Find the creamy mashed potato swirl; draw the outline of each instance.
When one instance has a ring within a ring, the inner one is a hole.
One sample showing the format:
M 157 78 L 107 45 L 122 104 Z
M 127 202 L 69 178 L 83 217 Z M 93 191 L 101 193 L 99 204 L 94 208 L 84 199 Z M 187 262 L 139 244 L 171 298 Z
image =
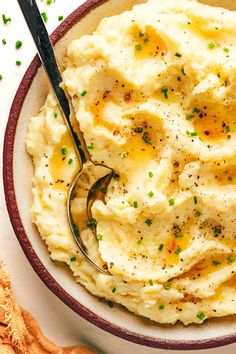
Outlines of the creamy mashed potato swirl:
M 97 221 L 98 243 L 94 239 L 83 215 L 86 200 L 84 190 L 79 190 L 73 205 L 74 218 L 80 225 L 82 237 L 94 260 L 101 265 L 106 262 L 113 276 L 106 276 L 98 273 L 88 264 L 78 250 L 67 225 L 65 204 L 69 186 L 78 168 L 78 163 L 67 131 L 54 98 L 50 93 L 45 105 L 38 116 L 31 119 L 27 140 L 27 147 L 34 160 L 35 172 L 33 183 L 34 203 L 32 209 L 32 217 L 49 249 L 52 259 L 65 262 L 70 266 L 76 279 L 92 293 L 106 299 L 110 305 L 114 302 L 121 304 L 135 313 L 149 318 L 160 323 L 174 323 L 179 320 L 186 324 L 201 323 L 207 318 L 224 316 L 236 313 L 236 146 L 236 12 L 210 7 L 188 0 L 150 0 L 118 16 L 104 19 L 93 34 L 73 41 L 69 47 L 66 67 L 63 76 L 93 160 L 111 167 L 117 172 L 106 195 L 106 203 L 99 201 L 93 205 L 93 216 Z

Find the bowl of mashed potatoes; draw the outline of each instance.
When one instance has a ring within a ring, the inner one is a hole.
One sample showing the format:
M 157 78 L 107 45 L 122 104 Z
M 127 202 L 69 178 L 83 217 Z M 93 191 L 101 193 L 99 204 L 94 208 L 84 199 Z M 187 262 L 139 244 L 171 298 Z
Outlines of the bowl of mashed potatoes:
M 98 326 L 125 339 L 148 346 L 170 349 L 196 349 L 214 347 L 234 342 L 236 338 L 236 218 L 236 63 L 236 6 L 230 1 L 155 0 L 143 1 L 88 1 L 67 18 L 52 35 L 59 61 L 63 68 L 63 78 L 93 160 L 113 168 L 115 173 L 106 195 L 105 202 L 98 201 L 93 205 L 92 212 L 97 224 L 98 240 L 95 240 L 89 224 L 84 216 L 86 183 L 79 191 L 72 207 L 74 220 L 81 230 L 81 236 L 93 259 L 99 264 L 106 263 L 111 276 L 98 273 L 81 255 L 70 232 L 66 215 L 66 202 L 69 187 L 79 167 L 72 143 L 38 58 L 34 59 L 25 75 L 14 100 L 6 132 L 4 150 L 4 180 L 7 205 L 14 230 L 25 253 L 35 270 L 48 287 L 64 302 L 76 312 Z

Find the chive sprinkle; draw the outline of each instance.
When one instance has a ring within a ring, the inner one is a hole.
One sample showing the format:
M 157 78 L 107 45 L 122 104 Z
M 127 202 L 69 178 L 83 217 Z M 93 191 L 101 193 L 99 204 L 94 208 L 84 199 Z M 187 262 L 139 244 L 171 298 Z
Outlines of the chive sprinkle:
M 89 145 L 86 147 L 90 150 L 93 150 L 94 148 L 94 146 L 93 145 Z
M 200 217 L 201 216 L 201 212 L 200 211 L 196 211 L 195 215 L 196 217 Z
M 114 287 L 112 290 L 113 295 L 115 293 L 117 289 Z
M 235 262 L 235 259 L 233 257 L 229 256 L 227 259 L 228 262 L 231 263 Z
M 186 120 L 190 121 L 191 120 L 194 118 L 194 115 L 187 115 L 186 118 Z
M 90 219 L 87 221 L 87 227 L 89 228 L 93 228 L 97 226 L 97 222 L 96 219 L 92 219 L 94 218 Z
M 136 201 L 133 202 L 133 207 L 136 208 L 138 208 L 138 202 Z
M 194 196 L 193 200 L 194 198 L 194 204 L 197 204 L 198 203 L 197 196 Z
M 200 320 L 204 320 L 206 316 L 205 315 L 204 313 L 199 313 L 196 317 L 200 319 Z
M 84 97 L 87 95 L 87 91 L 85 89 L 83 92 L 82 90 L 81 96 Z
M 151 190 L 148 194 L 148 195 L 151 199 L 154 195 L 154 192 L 152 191 Z
M 71 157 L 68 162 L 69 166 L 70 165 L 73 163 L 73 159 Z
M 140 30 L 139 35 L 140 37 L 144 37 L 144 33 L 141 31 Z
M 213 42 L 212 42 L 208 44 L 208 49 L 214 49 L 216 46 L 217 45 Z
M 147 38 L 144 38 L 143 40 L 145 44 L 149 42 L 149 38 L 145 37 Z
M 152 220 L 150 219 L 148 219 L 144 222 L 149 226 L 153 225 L 152 224 Z
M 221 234 L 221 228 L 216 226 L 215 228 L 214 226 L 214 234 L 218 235 Z
M 163 288 L 166 290 L 170 290 L 171 288 L 171 286 L 169 285 L 167 285 Z
M 176 233 L 175 236 L 177 238 L 183 238 L 185 236 L 181 233 Z
M 67 155 L 67 151 L 66 147 L 63 147 L 61 150 L 62 155 L 65 156 Z
M 0 73 L 0 82 L 3 78 L 3 77 Z
M 179 255 L 182 251 L 182 248 L 179 246 L 178 246 L 175 252 L 175 254 Z
M 174 199 L 170 199 L 169 202 L 169 206 L 173 206 L 175 204 L 175 200 Z
M 227 53 L 231 52 L 230 51 L 230 49 L 226 47 L 222 49 L 224 50 L 223 51 Z
M 6 23 L 11 22 L 11 18 L 7 18 L 5 14 L 2 14 L 2 19 L 4 24 L 8 24 Z
M 17 49 L 21 48 L 22 44 L 22 41 L 18 40 L 19 41 L 16 41 L 15 45 L 16 49 Z
M 58 21 L 62 21 L 64 18 L 65 17 L 61 15 L 59 16 L 58 17 Z
M 180 58 L 181 56 L 182 58 L 182 54 L 177 52 L 176 54 L 175 52 L 175 56 Z
M 2 39 L 2 44 L 5 45 L 7 44 L 6 39 Z
M 222 263 L 218 261 L 213 260 L 215 261 L 212 261 L 212 264 L 216 266 L 220 265 Z
M 153 172 L 150 171 L 149 173 L 149 177 L 152 178 L 154 176 Z
M 75 262 L 76 261 L 76 257 L 72 257 L 70 260 L 71 262 Z
M 102 234 L 97 234 L 97 239 L 100 241 L 102 241 L 104 237 Z
M 43 12 L 42 11 L 41 16 L 45 23 L 46 22 L 48 21 L 48 17 L 46 13 L 47 12 Z
M 197 132 L 192 132 L 186 131 L 186 135 L 192 137 L 194 137 L 198 135 Z
M 161 243 L 159 246 L 158 250 L 161 251 L 163 250 L 164 246 L 165 245 Z
M 135 48 L 137 51 L 141 51 L 142 49 L 142 45 L 138 44 L 136 46 L 135 44 Z
M 148 136 L 148 132 L 144 132 L 142 136 L 142 140 L 146 143 L 150 145 L 154 145 L 153 144 L 149 139 Z
M 226 179 L 228 179 L 228 181 L 232 182 L 233 180 L 234 179 L 230 176 Z
M 108 301 L 107 303 L 110 308 L 113 308 L 114 307 L 114 303 L 112 301 Z
M 164 310 L 165 308 L 165 306 L 164 305 L 160 305 L 159 308 L 160 310 Z
M 168 88 L 167 87 L 163 87 L 162 89 L 161 87 L 161 93 L 164 95 L 165 99 L 168 99 Z
M 200 113 L 200 109 L 197 107 L 196 106 L 193 110 L 194 113 Z
M 150 287 L 151 286 L 155 285 L 154 284 L 153 280 L 149 280 Z
M 47 0 L 46 4 L 47 2 L 47 5 L 51 5 L 53 1 L 54 0 Z
M 22 62 L 18 60 L 16 60 L 16 64 L 17 66 L 21 66 Z

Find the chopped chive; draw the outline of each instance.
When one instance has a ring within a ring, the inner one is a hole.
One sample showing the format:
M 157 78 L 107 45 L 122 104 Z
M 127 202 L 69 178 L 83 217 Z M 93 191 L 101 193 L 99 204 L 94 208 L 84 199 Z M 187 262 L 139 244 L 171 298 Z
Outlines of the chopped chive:
M 149 280 L 149 285 L 151 286 L 155 285 L 154 284 L 153 280 Z
M 53 114 L 54 119 L 57 119 L 58 115 L 55 111 Z
M 137 130 L 138 133 L 142 133 L 143 132 L 143 128 L 142 127 L 138 127 Z
M 190 121 L 191 120 L 194 118 L 194 115 L 187 115 L 186 118 L 186 120 Z
M 73 224 L 73 230 L 76 236 L 78 236 L 79 235 L 79 231 L 77 225 L 75 224 Z
M 200 217 L 201 216 L 201 212 L 200 211 L 196 211 L 195 215 L 196 217 Z
M 148 219 L 144 222 L 149 226 L 153 225 L 152 224 L 152 220 Z
M 135 48 L 137 51 L 141 51 L 142 49 L 142 45 L 138 44 L 136 46 L 135 44 Z
M 99 297 L 99 302 L 106 303 L 106 298 L 104 297 Z
M 17 66 L 21 66 L 22 62 L 18 60 L 16 60 L 16 64 Z
M 97 234 L 97 239 L 100 241 L 102 241 L 104 237 L 102 234 Z
M 58 17 L 58 21 L 62 21 L 64 18 L 65 17 L 61 15 L 59 16 Z
M 75 262 L 76 261 L 76 257 L 72 257 L 70 260 L 71 262 Z
M 177 238 L 181 238 L 185 236 L 181 233 L 176 233 L 175 236 Z
M 47 5 L 51 5 L 53 1 L 54 0 L 48 0 L 46 1 Z
M 164 310 L 165 308 L 165 306 L 164 305 L 160 305 L 159 308 L 160 310 Z
M 7 18 L 5 14 L 2 14 L 2 19 L 4 24 L 8 24 L 6 23 L 11 22 L 11 18 Z
M 6 39 L 2 39 L 2 44 L 5 45 L 7 44 Z
M 193 110 L 194 113 L 200 113 L 200 109 L 197 107 L 196 106 Z
M 178 246 L 175 252 L 175 254 L 179 255 L 182 251 L 182 248 L 179 246 Z
M 229 263 L 231 263 L 235 262 L 235 259 L 233 257 L 229 256 L 227 259 Z
M 113 302 L 109 300 L 107 303 L 110 308 L 113 308 L 114 307 L 114 303 Z
M 0 73 L 0 82 L 3 78 L 3 77 Z
M 42 11 L 41 16 L 45 23 L 46 22 L 48 21 L 48 17 L 46 13 L 47 12 L 43 12 Z
M 154 195 L 154 192 L 152 191 L 151 190 L 148 194 L 148 195 L 151 199 Z
M 199 313 L 196 317 L 200 319 L 200 320 L 204 320 L 206 316 L 205 315 L 204 313 Z
M 67 151 L 66 147 L 63 147 L 61 150 L 62 155 L 65 156 L 67 155 Z
M 166 87 L 162 87 L 161 89 L 161 93 L 164 95 L 165 99 L 168 99 L 168 88 Z
M 194 196 L 193 200 L 194 198 L 194 204 L 197 204 L 198 203 L 197 196 Z
M 140 245 L 141 245 L 142 241 L 142 238 L 138 240 L 137 244 Z
M 226 125 L 225 128 L 227 133 L 231 132 L 230 126 Z
M 136 208 L 138 208 L 138 202 L 136 201 L 133 202 L 133 207 Z
M 228 179 L 228 181 L 232 182 L 233 180 L 234 179 L 230 176 L 226 179 Z
M 214 234 L 218 235 L 221 234 L 221 228 L 216 226 L 215 228 L 214 226 Z
M 164 246 L 165 245 L 161 243 L 159 246 L 158 250 L 161 251 L 163 250 Z
M 176 54 L 175 52 L 175 56 L 180 58 L 181 56 L 182 58 L 182 54 L 177 52 Z
M 169 206 L 173 206 L 175 204 L 175 200 L 174 199 L 170 199 L 169 202 Z
M 198 135 L 197 132 L 192 132 L 186 131 L 186 135 L 192 137 L 194 137 Z
M 230 49 L 226 47 L 222 49 L 224 50 L 223 51 L 227 53 L 231 52 L 230 51 Z
M 117 289 L 114 287 L 112 290 L 113 295 L 115 293 Z
M 17 41 L 16 41 L 15 45 L 16 49 L 17 49 L 21 48 L 22 44 L 22 42 L 23 41 L 19 40 Z
M 213 42 L 212 42 L 208 44 L 208 49 L 214 49 L 216 46 L 217 45 Z
M 81 95 L 82 97 L 86 96 L 88 92 L 85 90 L 83 91 L 82 91 Z
M 140 30 L 139 35 L 140 37 L 144 37 L 144 33 L 141 31 Z
M 145 44 L 149 42 L 149 38 L 145 37 L 147 38 L 144 38 L 143 40 Z
M 216 266 L 220 265 L 222 263 L 218 261 L 212 261 L 212 264 Z
M 153 172 L 150 171 L 149 173 L 149 177 L 152 178 L 154 176 Z
M 92 228 L 97 226 L 97 222 L 96 219 L 91 219 L 87 221 L 87 226 L 88 228 Z
M 148 132 L 144 132 L 142 136 L 142 140 L 146 143 L 150 145 L 154 145 L 153 144 L 149 139 L 148 136 Z
M 171 286 L 169 285 L 167 285 L 163 288 L 166 290 L 170 290 L 171 288 Z
M 89 145 L 86 147 L 90 150 L 93 150 L 94 148 L 94 146 L 93 145 Z
M 68 160 L 68 164 L 71 165 L 72 164 L 74 160 L 71 158 Z
M 170 278 L 166 281 L 169 282 L 170 282 L 174 280 L 174 278 Z

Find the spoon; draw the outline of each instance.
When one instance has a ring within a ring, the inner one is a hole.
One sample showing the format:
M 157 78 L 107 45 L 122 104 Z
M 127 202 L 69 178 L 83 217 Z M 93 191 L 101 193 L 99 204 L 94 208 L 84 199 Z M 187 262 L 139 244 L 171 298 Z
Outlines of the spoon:
M 96 176 L 96 182 L 86 186 L 87 194 L 87 203 L 86 212 L 88 219 L 88 224 L 91 228 L 97 240 L 96 223 L 92 216 L 92 206 L 96 200 L 104 200 L 106 192 L 114 173 L 113 170 L 104 165 L 93 162 L 90 155 L 82 133 L 75 117 L 75 113 L 67 92 L 64 86 L 62 77 L 50 39 L 35 0 L 17 0 L 20 6 L 24 16 L 37 48 L 39 56 L 43 65 L 57 100 L 65 123 L 70 133 L 77 156 L 80 163 L 80 170 L 71 184 L 67 199 L 67 217 L 71 232 L 77 245 L 84 256 L 90 264 L 103 274 L 110 275 L 106 264 L 101 267 L 90 258 L 88 251 L 83 242 L 78 227 L 74 223 L 71 208 L 72 203 L 76 195 L 76 190 L 80 182 L 89 182 L 88 176 L 92 175 Z M 76 126 L 77 135 L 74 128 Z

